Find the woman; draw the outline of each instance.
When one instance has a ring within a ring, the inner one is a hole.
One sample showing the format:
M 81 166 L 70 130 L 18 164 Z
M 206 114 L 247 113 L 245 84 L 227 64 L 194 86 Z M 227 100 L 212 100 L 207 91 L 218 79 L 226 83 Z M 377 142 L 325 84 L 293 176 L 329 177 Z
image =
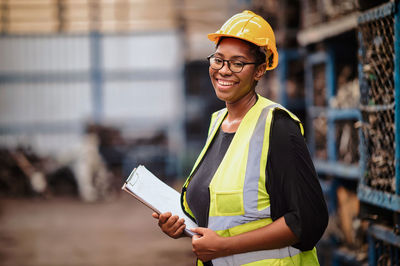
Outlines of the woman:
M 303 128 L 298 118 L 281 106 L 255 93 L 256 84 L 267 70 L 272 70 L 277 66 L 278 60 L 274 34 L 270 26 L 264 19 L 250 11 L 245 11 L 230 18 L 216 33 L 207 36 L 216 43 L 216 52 L 207 58 L 210 63 L 209 74 L 217 97 L 226 102 L 226 108 L 213 114 L 206 144 L 195 164 L 182 190 L 182 208 L 201 227 L 190 229 L 198 235 L 192 237 L 193 250 L 198 259 L 198 265 L 319 265 L 314 246 L 325 230 L 328 218 L 326 206 L 318 180 L 303 137 Z M 157 219 L 162 231 L 173 238 L 181 237 L 185 228 L 184 220 L 167 212 L 157 216 L 154 212 L 153 217 Z

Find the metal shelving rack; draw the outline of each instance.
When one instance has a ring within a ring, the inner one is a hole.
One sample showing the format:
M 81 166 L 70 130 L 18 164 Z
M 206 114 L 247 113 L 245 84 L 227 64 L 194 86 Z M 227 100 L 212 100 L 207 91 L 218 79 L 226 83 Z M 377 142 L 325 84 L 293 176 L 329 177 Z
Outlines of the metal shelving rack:
M 327 152 L 327 160 L 320 159 L 313 157 L 314 164 L 318 173 L 343 177 L 341 178 L 353 179 L 357 180 L 360 176 L 360 165 L 349 165 L 338 162 L 337 158 L 335 128 L 335 124 L 337 121 L 348 120 L 360 120 L 360 113 L 358 109 L 340 109 L 322 106 L 315 106 L 313 102 L 314 97 L 313 72 L 313 67 L 317 65 L 324 64 L 325 66 L 325 72 L 326 88 L 325 97 L 327 103 L 334 96 L 336 91 L 335 68 L 335 54 L 332 48 L 327 51 L 314 53 L 307 56 L 305 64 L 306 103 L 308 114 L 308 124 L 312 125 L 312 120 L 319 116 L 325 117 L 327 120 L 327 136 L 326 140 Z M 311 125 L 308 131 L 309 141 L 308 145 L 311 153 L 313 156 L 315 153 L 315 133 Z M 360 157 L 362 157 L 362 153 L 360 153 Z
M 357 51 L 357 44 L 356 35 L 358 10 L 337 19 L 309 27 L 299 32 L 298 41 L 306 50 L 304 66 L 307 119 L 307 135 L 308 145 L 317 173 L 322 177 L 320 181 L 322 189 L 327 199 L 328 210 L 330 214 L 336 213 L 338 208 L 337 195 L 337 190 L 339 186 L 346 184 L 356 187 L 362 173 L 364 156 L 361 139 L 362 135 L 361 129 L 357 130 L 359 144 L 357 149 L 358 154 L 355 160 L 350 163 L 345 163 L 340 160 L 340 155 L 338 151 L 337 131 L 340 123 L 355 123 L 361 120 L 361 112 L 357 107 L 347 108 L 337 108 L 330 104 L 331 100 L 337 96 L 338 89 L 337 73 L 341 71 L 340 67 L 344 64 L 349 64 L 355 74 L 357 69 L 357 53 L 340 54 L 346 45 L 352 50 Z M 330 251 L 328 256 L 322 259 L 322 265 L 325 264 L 337 266 L 342 265 L 359 265 L 363 263 L 355 251 L 340 247 L 335 239 L 324 239 L 320 242 Z M 318 156 L 318 145 L 322 144 L 316 141 L 316 133 L 314 129 L 313 121 L 318 118 L 323 118 L 326 122 L 326 138 L 325 142 L 326 156 Z M 315 101 L 315 92 L 318 85 L 314 83 L 321 71 L 325 79 L 324 104 Z M 355 41 L 344 45 L 338 45 L 343 38 L 350 38 Z M 354 57 L 348 61 L 345 55 Z M 323 46 L 324 50 L 319 49 Z
M 362 115 L 363 141 L 365 145 L 365 151 L 368 155 L 362 165 L 362 174 L 358 189 L 358 196 L 361 201 L 393 214 L 393 226 L 387 226 L 377 222 L 371 222 L 368 230 L 369 256 L 369 265 L 400 265 L 400 259 L 400 154 L 400 96 L 400 1 L 396 0 L 364 12 L 358 19 L 359 61 L 359 69 L 361 100 L 360 108 Z M 378 164 L 384 160 L 383 166 Z
M 309 148 L 313 158 L 315 167 L 318 173 L 327 177 L 326 181 L 321 179 L 321 185 L 325 194 L 328 198 L 328 206 L 330 213 L 335 212 L 337 207 L 336 198 L 336 188 L 342 183 L 356 185 L 358 197 L 364 209 L 360 213 L 370 219 L 366 234 L 368 241 L 368 265 L 400 265 L 400 147 L 400 66 L 400 0 L 382 1 L 371 3 L 358 2 L 361 11 L 353 10 L 350 14 L 325 22 L 321 12 L 314 14 L 319 18 L 319 22 L 300 31 L 297 36 L 300 46 L 306 47 L 305 62 L 305 88 L 307 116 L 307 136 Z M 336 95 L 337 83 L 335 74 L 345 56 L 337 52 L 337 46 L 341 39 L 340 35 L 351 32 L 356 32 L 355 44 L 350 44 L 358 50 L 358 58 L 350 64 L 357 68 L 361 101 L 359 107 L 348 109 L 334 109 L 328 102 Z M 339 123 L 345 121 L 358 121 L 359 155 L 358 164 L 342 164 L 338 159 L 335 130 Z M 355 251 L 340 249 L 333 243 L 326 243 L 332 247 L 332 265 L 353 265 L 362 264 Z M 326 126 L 326 137 L 317 140 L 312 121 L 322 117 L 324 122 L 318 125 Z M 325 91 L 321 90 L 321 84 L 316 82 L 314 72 L 325 77 Z M 304 0 L 306 4 L 321 4 L 321 2 Z M 320 98 L 314 98 L 315 89 Z M 321 100 L 322 91 L 325 98 Z M 372 7 L 379 2 L 380 6 Z

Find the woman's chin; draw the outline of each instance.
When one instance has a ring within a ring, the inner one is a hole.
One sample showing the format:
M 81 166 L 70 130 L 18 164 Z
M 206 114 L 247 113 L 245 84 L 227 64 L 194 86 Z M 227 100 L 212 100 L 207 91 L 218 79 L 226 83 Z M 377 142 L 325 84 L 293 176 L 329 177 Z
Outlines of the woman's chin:
M 227 102 L 231 98 L 228 92 L 224 91 L 221 91 L 217 89 L 215 91 L 216 95 L 219 100 Z

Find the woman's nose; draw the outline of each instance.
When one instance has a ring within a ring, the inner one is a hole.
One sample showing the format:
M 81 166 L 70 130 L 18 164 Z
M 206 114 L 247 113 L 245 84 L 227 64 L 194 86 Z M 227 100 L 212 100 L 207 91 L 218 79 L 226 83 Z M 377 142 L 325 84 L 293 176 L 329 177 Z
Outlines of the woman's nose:
M 225 75 L 232 74 L 232 72 L 229 67 L 229 63 L 228 61 L 224 61 L 223 64 L 222 68 L 219 70 L 220 74 Z

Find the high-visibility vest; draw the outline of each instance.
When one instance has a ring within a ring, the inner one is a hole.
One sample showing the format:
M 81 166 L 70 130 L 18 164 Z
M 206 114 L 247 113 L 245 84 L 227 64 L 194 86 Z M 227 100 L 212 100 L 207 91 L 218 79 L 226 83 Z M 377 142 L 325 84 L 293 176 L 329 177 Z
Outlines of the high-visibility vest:
M 208 227 L 223 237 L 233 236 L 260 228 L 272 223 L 270 211 L 270 200 L 266 188 L 266 169 L 271 125 L 274 108 L 285 110 L 299 124 L 302 134 L 304 134 L 303 128 L 298 118 L 280 105 L 258 95 L 257 103 L 246 113 L 239 126 L 226 153 L 209 185 L 210 199 Z M 280 249 L 264 250 L 231 255 L 212 260 L 214 266 L 225 265 L 244 265 L 248 266 L 265 265 L 319 265 L 315 248 L 306 252 L 289 246 Z M 182 189 L 182 207 L 185 212 L 194 219 L 194 216 L 186 201 L 186 189 L 193 175 L 227 113 L 226 107 L 212 115 L 207 141 Z M 198 265 L 203 265 L 202 261 L 198 260 Z

